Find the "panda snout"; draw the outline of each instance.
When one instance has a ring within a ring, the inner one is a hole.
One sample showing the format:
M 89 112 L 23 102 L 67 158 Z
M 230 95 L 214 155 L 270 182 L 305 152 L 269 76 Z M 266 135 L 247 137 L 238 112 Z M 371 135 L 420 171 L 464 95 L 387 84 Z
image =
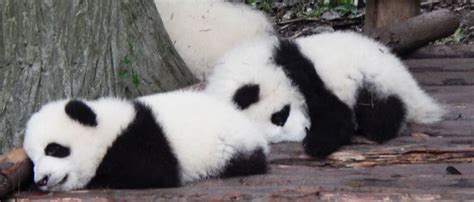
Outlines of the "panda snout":
M 43 178 L 36 182 L 37 185 L 41 187 L 46 186 L 48 182 L 49 178 L 49 175 L 45 175 Z

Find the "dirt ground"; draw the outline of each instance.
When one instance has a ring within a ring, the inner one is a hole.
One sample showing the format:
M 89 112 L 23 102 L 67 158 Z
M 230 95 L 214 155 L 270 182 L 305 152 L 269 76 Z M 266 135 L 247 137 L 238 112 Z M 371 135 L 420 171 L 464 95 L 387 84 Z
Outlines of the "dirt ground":
M 280 3 L 275 2 L 271 3 L 254 3 L 253 6 L 262 10 L 268 13 L 275 24 L 280 35 L 290 38 L 337 30 L 353 30 L 361 32 L 363 26 L 365 11 L 364 5 L 354 6 L 340 6 L 333 8 L 324 8 L 315 3 Z M 461 26 L 452 36 L 432 43 L 436 45 L 471 44 L 474 44 L 474 0 L 423 0 L 421 6 L 421 12 L 424 13 L 441 9 L 448 9 L 453 11 L 458 15 L 461 20 Z

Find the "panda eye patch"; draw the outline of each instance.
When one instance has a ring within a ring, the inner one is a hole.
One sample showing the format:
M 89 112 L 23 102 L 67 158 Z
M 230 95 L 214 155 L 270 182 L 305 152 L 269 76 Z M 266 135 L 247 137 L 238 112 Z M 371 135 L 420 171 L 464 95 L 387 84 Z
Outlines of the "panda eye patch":
M 64 158 L 70 155 L 70 150 L 69 148 L 56 143 L 49 143 L 45 149 L 44 148 L 45 155 L 60 158 Z
M 290 111 L 290 105 L 285 105 L 281 110 L 272 114 L 271 118 L 271 122 L 276 125 L 279 126 L 283 126 L 286 122 L 288 118 Z

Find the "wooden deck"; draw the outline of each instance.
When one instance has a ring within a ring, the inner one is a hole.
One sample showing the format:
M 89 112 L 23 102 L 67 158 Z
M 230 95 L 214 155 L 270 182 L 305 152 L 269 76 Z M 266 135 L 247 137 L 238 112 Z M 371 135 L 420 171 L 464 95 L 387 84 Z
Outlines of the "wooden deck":
M 272 147 L 270 172 L 266 175 L 227 179 L 211 179 L 174 189 L 130 190 L 97 190 L 62 193 L 15 193 L 11 199 L 26 200 L 46 200 L 55 199 L 100 201 L 111 200 L 177 200 L 188 199 L 192 200 L 271 199 L 293 200 L 298 199 L 351 199 L 375 200 L 392 199 L 396 200 L 413 199 L 427 200 L 434 199 L 474 199 L 474 51 L 474 47 L 437 47 L 420 51 L 406 61 L 417 79 L 429 93 L 443 102 L 447 103 L 450 113 L 445 121 L 431 126 L 412 126 L 401 136 L 383 145 L 373 144 L 362 139 L 355 139 L 356 144 L 346 147 L 326 160 L 309 159 L 304 156 L 300 144 L 294 143 L 277 144 Z

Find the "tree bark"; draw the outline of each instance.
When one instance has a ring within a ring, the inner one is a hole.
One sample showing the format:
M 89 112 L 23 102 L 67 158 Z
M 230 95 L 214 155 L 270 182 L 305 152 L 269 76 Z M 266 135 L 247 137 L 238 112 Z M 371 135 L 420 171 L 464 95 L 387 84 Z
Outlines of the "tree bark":
M 152 0 L 45 0 L 41 1 L 19 0 L 1 0 L 0 6 L 0 150 L 4 151 L 22 142 L 23 129 L 28 118 L 44 103 L 61 98 L 72 97 L 96 98 L 102 96 L 116 96 L 129 98 L 152 93 L 176 89 L 197 82 L 175 50 L 164 29 L 158 13 Z
M 364 31 L 369 32 L 374 29 L 383 27 L 401 22 L 407 19 L 415 16 L 420 13 L 420 0 L 368 0 L 366 7 L 366 14 L 365 18 Z

